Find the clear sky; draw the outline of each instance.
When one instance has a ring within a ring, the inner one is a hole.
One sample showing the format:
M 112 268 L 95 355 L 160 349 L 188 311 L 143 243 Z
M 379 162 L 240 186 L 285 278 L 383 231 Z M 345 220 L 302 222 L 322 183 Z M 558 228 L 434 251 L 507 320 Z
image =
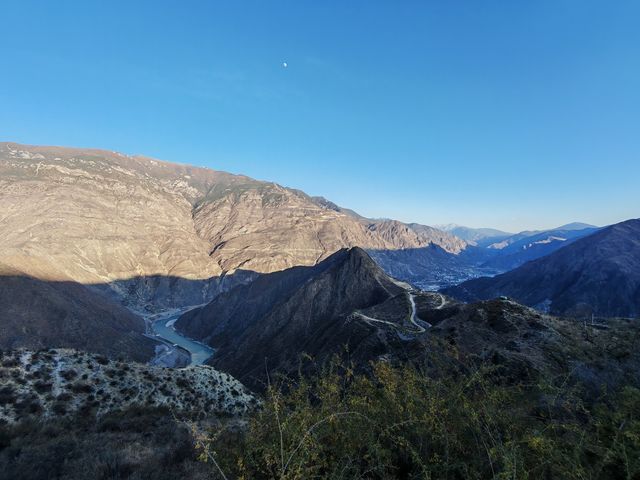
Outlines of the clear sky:
M 634 0 L 462 1 L 219 1 L 62 1 L 0 0 L 0 140 L 102 148 L 215 168 L 271 181 L 326 197 L 365 215 L 434 224 L 454 222 L 471 226 L 490 226 L 514 231 L 580 221 L 603 225 L 640 215 L 640 2 Z

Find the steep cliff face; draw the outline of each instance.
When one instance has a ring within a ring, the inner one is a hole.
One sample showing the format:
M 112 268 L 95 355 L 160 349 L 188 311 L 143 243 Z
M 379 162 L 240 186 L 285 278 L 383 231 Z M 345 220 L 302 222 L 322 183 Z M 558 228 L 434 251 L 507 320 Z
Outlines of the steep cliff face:
M 120 300 L 138 308 L 151 305 L 158 307 L 203 303 L 230 286 L 251 276 L 250 272 L 267 273 L 298 265 L 314 265 L 341 248 L 356 246 L 379 250 L 417 248 L 435 244 L 452 253 L 457 253 L 467 245 L 452 235 L 427 227 L 391 221 L 372 221 L 308 196 L 302 192 L 238 175 L 98 150 L 27 146 L 0 142 L 0 259 L 11 257 L 14 264 L 24 258 L 39 258 L 68 278 L 86 284 L 97 285 Z

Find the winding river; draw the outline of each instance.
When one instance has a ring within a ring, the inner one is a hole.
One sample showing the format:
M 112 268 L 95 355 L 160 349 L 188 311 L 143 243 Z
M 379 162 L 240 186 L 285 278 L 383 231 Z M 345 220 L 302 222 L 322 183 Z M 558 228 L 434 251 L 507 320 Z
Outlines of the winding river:
M 213 354 L 215 350 L 206 345 L 186 337 L 175 330 L 174 325 L 177 319 L 187 311 L 194 307 L 190 307 L 184 309 L 176 310 L 156 315 L 149 319 L 149 323 L 154 336 L 162 340 L 171 348 L 179 347 L 189 352 L 191 360 L 190 365 L 200 365 L 206 362 Z

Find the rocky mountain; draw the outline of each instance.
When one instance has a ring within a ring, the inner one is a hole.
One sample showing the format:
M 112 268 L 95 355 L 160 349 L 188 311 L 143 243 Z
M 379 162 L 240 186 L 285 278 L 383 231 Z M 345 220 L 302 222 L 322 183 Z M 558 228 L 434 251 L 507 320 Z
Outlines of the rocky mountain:
M 29 146 L 0 142 L 0 262 L 9 257 L 13 265 L 27 269 L 32 258 L 52 267 L 55 272 L 84 285 L 90 285 L 135 308 L 159 308 L 203 303 L 222 291 L 259 273 L 267 273 L 299 265 L 315 265 L 339 249 L 353 246 L 381 250 L 425 247 L 434 244 L 454 254 L 464 250 L 466 243 L 454 236 L 431 228 L 392 221 L 369 220 L 296 190 L 238 175 L 98 150 Z
M 67 347 L 104 354 L 113 357 L 120 357 L 142 361 L 148 360 L 153 356 L 155 342 L 143 336 L 145 329 L 144 321 L 125 308 L 106 299 L 101 295 L 82 285 L 69 279 L 63 280 L 58 276 L 54 279 L 47 279 L 46 274 L 52 269 L 35 264 L 30 265 L 29 272 L 39 274 L 40 279 L 5 264 L 0 264 L 0 349 L 24 348 Z
M 323 207 L 357 218 L 366 222 L 371 220 L 362 216 L 353 210 L 346 208 L 342 207 L 327 199 L 321 196 L 313 196 L 312 199 L 315 203 Z
M 381 323 L 367 320 L 361 316 L 353 316 L 354 312 L 366 313 L 369 308 L 391 302 L 395 305 L 382 318 L 401 327 L 411 313 L 407 287 L 388 277 L 362 249 L 341 250 L 314 267 L 298 267 L 260 277 L 250 284 L 237 287 L 220 295 L 205 307 L 187 313 L 178 320 L 176 327 L 190 337 L 202 340 L 216 349 L 212 362 L 215 367 L 228 372 L 251 387 L 262 388 L 267 380 L 265 372 L 291 372 L 296 370 L 300 354 L 307 353 L 319 361 L 341 351 L 344 345 L 349 345 L 350 354 L 365 361 L 389 350 L 388 342 L 398 343 L 395 331 L 391 336 L 380 330 Z
M 486 247 L 490 245 L 501 241 L 513 235 L 514 234 L 491 228 L 471 228 L 455 224 L 447 224 L 445 225 L 436 225 L 435 227 L 443 231 L 451 233 L 472 245 L 482 247 Z
M 254 389 L 261 390 L 276 373 L 294 374 L 302 368 L 317 368 L 334 354 L 344 354 L 356 367 L 365 369 L 371 360 L 420 361 L 429 353 L 431 359 L 444 365 L 462 357 L 500 365 L 515 379 L 521 380 L 533 374 L 562 374 L 579 365 L 572 374 L 577 380 L 595 391 L 604 383 L 618 386 L 629 378 L 635 367 L 625 366 L 593 344 L 592 337 L 597 335 L 614 350 L 629 352 L 635 348 L 621 339 L 630 331 L 636 343 L 640 337 L 629 322 L 612 320 L 605 325 L 584 327 L 581 321 L 552 317 L 510 300 L 489 300 L 465 304 L 442 294 L 411 290 L 384 274 L 360 248 L 340 251 L 314 267 L 299 267 L 261 277 L 249 285 L 239 286 L 221 295 L 205 307 L 185 314 L 178 321 L 178 328 L 192 337 L 201 339 L 217 349 L 211 363 L 217 368 L 232 374 Z M 640 360 L 636 354 L 620 354 L 636 366 Z M 634 382 L 640 381 L 636 371 Z
M 0 422 L 12 423 L 35 415 L 41 419 L 70 415 L 83 414 L 104 415 L 109 413 L 134 407 L 152 408 L 159 407 L 171 408 L 176 413 L 205 411 L 210 415 L 235 415 L 245 413 L 257 405 L 257 399 L 234 379 L 207 366 L 200 366 L 183 369 L 169 369 L 128 362 L 113 361 L 102 356 L 64 349 L 50 349 L 38 351 L 19 350 L 1 353 L 0 373 L 3 380 L 0 390 Z
M 636 317 L 640 316 L 640 219 L 633 219 L 608 227 L 574 242 L 545 257 L 529 262 L 514 270 L 492 278 L 481 278 L 465 282 L 458 286 L 446 289 L 445 293 L 465 300 L 490 298 L 502 295 L 511 297 L 524 304 L 557 314 L 582 316 L 586 315 Z
M 495 253 L 482 266 L 498 271 L 504 272 L 518 267 L 529 261 L 543 257 L 579 239 L 595 232 L 600 228 L 580 223 L 573 223 L 545 231 L 527 231 L 516 234 L 491 244 L 487 248 Z

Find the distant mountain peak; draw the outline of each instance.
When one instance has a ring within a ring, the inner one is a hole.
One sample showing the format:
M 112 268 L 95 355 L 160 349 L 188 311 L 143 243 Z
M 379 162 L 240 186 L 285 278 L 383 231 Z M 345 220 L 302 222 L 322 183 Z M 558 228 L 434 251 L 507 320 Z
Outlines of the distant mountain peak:
M 599 228 L 597 226 L 585 223 L 579 222 L 572 222 L 561 226 L 554 229 L 552 230 L 580 230 L 590 228 Z

